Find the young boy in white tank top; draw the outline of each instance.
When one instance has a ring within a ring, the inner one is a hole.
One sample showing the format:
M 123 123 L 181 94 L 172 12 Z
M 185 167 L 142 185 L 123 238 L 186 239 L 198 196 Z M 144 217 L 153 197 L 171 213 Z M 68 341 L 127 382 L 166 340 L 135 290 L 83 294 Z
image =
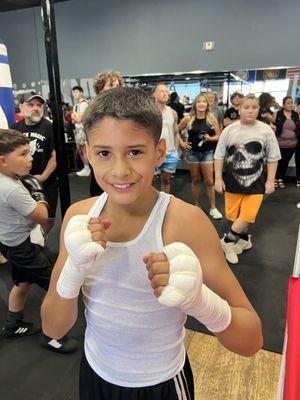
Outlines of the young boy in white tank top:
M 105 192 L 100 197 L 87 199 L 71 206 L 65 216 L 62 228 L 60 253 L 52 275 L 50 287 L 42 307 L 43 330 L 49 336 L 60 338 L 76 323 L 78 294 L 82 288 L 86 311 L 87 328 L 80 372 L 80 400 L 151 399 L 155 400 L 194 399 L 193 378 L 183 343 L 186 315 L 192 315 L 207 326 L 229 350 L 249 357 L 262 347 L 261 323 L 226 262 L 215 229 L 200 209 L 152 188 L 153 169 L 165 160 L 165 141 L 160 139 L 162 123 L 161 114 L 152 97 L 139 89 L 118 88 L 99 95 L 85 113 L 84 126 L 88 136 L 87 153 L 98 183 Z

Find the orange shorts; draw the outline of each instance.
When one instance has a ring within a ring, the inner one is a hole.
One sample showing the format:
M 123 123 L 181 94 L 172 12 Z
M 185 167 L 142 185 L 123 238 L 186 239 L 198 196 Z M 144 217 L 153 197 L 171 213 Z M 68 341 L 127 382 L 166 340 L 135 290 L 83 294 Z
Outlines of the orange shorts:
M 225 192 L 225 210 L 226 218 L 231 221 L 235 221 L 238 217 L 239 218 L 246 222 L 250 223 L 254 223 L 259 210 L 263 199 L 263 195 L 261 194 L 244 195 L 244 194 L 231 193 Z

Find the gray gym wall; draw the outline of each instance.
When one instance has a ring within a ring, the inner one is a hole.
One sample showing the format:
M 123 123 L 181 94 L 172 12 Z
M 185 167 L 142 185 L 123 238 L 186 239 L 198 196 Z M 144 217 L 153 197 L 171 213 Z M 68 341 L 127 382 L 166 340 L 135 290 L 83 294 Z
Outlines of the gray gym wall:
M 61 78 L 66 79 L 74 77 L 92 77 L 101 70 L 116 69 L 127 75 L 150 73 L 163 73 L 194 70 L 213 71 L 247 69 L 276 66 L 299 66 L 299 28 L 300 0 L 254 0 L 250 1 L 234 0 L 215 1 L 203 0 L 163 0 L 112 0 L 108 1 L 94 0 L 71 0 L 55 4 L 56 22 Z M 0 36 L 7 46 L 13 80 L 16 84 L 47 79 L 43 32 L 40 7 L 22 10 L 0 13 Z M 215 50 L 205 53 L 202 48 L 203 41 L 215 41 Z

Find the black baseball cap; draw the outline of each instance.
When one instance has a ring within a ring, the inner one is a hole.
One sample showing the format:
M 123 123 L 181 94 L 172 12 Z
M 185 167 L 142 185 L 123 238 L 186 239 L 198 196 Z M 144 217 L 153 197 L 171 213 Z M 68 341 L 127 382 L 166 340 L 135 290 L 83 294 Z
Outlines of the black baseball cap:
M 20 103 L 28 102 L 35 98 L 39 99 L 42 103 L 42 104 L 46 103 L 46 101 L 43 97 L 39 95 L 34 91 L 30 91 L 25 93 L 20 96 Z

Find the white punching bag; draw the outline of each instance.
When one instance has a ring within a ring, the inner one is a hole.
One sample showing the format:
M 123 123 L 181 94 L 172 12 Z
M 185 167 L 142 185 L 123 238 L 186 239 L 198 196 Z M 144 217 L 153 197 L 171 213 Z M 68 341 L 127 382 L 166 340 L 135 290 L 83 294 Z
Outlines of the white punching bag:
M 7 53 L 6 47 L 0 38 L 0 128 L 6 129 L 15 122 L 15 117 L 14 100 L 12 90 L 12 82 Z

